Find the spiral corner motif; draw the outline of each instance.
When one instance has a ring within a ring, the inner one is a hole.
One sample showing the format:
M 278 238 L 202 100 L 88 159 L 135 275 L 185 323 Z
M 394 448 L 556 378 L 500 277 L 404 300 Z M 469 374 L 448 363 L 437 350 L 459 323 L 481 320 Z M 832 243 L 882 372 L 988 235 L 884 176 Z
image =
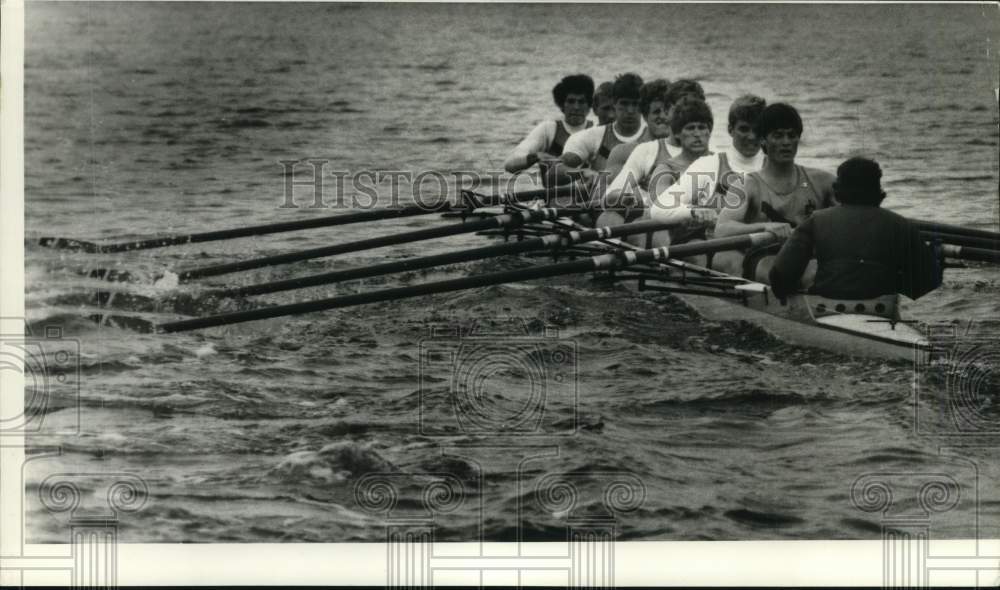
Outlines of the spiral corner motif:
M 960 500 L 961 494 L 960 485 L 953 479 L 949 477 L 925 483 L 920 489 L 918 496 L 919 502 L 924 511 L 928 513 L 937 512 L 946 512 L 956 507 Z
M 78 507 L 82 498 L 82 494 L 78 486 L 72 482 L 61 478 L 66 476 L 60 473 L 46 478 L 39 487 L 39 494 L 40 500 L 45 508 L 53 512 L 75 511 Z
M 449 513 L 460 507 L 465 502 L 465 491 L 461 481 L 451 475 L 432 482 L 423 489 L 423 499 L 424 505 L 429 511 L 439 513 Z
M 856 508 L 866 512 L 884 512 L 892 505 L 893 497 L 892 492 L 888 484 L 884 481 L 872 479 L 866 476 L 862 476 L 855 481 L 851 489 L 851 499 Z
M 125 479 L 118 480 L 109 486 L 107 497 L 108 503 L 111 508 L 116 511 L 129 512 L 135 512 L 143 508 L 149 496 L 148 487 L 144 480 L 136 476 L 129 476 Z
M 558 473 L 541 478 L 536 486 L 536 494 L 542 506 L 547 510 L 553 512 L 567 512 L 576 507 L 578 500 L 578 489 L 573 483 Z
M 624 478 L 613 481 L 605 488 L 604 499 L 605 506 L 610 510 L 618 513 L 635 511 L 644 503 L 646 496 L 646 489 L 641 480 L 633 476 L 629 476 Z
M 355 500 L 360 507 L 367 512 L 375 514 L 387 514 L 394 509 L 398 501 L 398 495 L 396 487 L 389 478 L 381 474 L 369 474 L 360 479 L 355 486 Z

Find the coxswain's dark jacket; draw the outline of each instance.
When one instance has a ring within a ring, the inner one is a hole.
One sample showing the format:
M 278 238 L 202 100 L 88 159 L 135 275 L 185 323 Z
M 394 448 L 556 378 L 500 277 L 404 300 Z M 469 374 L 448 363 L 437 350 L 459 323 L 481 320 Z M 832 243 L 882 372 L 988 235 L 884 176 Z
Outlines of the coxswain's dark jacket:
M 815 257 L 818 262 L 817 274 L 810 292 L 834 299 L 867 299 L 886 294 L 901 293 L 915 299 L 940 285 L 941 270 L 932 248 L 922 240 L 918 228 L 902 216 L 876 206 L 842 205 L 816 211 L 795 230 L 778 254 L 769 276 L 772 289 L 777 296 L 783 297 L 798 290 L 801 277 L 810 259 Z

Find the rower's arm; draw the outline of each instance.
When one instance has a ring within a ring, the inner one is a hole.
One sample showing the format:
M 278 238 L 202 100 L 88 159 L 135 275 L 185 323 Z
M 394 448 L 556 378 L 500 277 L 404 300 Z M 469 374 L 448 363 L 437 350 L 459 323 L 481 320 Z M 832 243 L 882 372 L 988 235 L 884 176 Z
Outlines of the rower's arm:
M 715 186 L 714 180 L 718 159 L 708 156 L 697 160 L 677 179 L 668 168 L 657 168 L 653 173 L 650 180 L 650 194 L 657 194 L 651 209 L 651 218 L 666 222 L 680 222 L 689 220 L 692 216 L 692 210 L 697 204 L 696 195 L 701 192 L 714 190 Z
M 810 217 L 792 233 L 791 237 L 784 244 L 776 257 L 768 277 L 771 288 L 775 295 L 782 298 L 794 293 L 799 289 L 801 279 L 809 262 L 813 258 L 815 241 L 812 218 Z
M 648 150 L 641 144 L 631 151 L 625 163 L 609 185 L 604 200 L 605 207 L 612 207 L 621 206 L 620 197 L 624 194 L 638 194 L 640 181 L 642 177 L 644 169 L 648 169 Z M 614 156 L 615 152 L 620 146 L 616 146 L 611 155 Z
M 746 175 L 743 183 L 735 183 L 731 185 L 723 201 L 715 229 L 715 237 L 719 238 L 767 231 L 766 226 L 774 224 L 762 223 L 749 223 L 745 221 L 749 211 L 759 200 L 756 181 L 751 175 Z
M 510 173 L 515 174 L 530 167 L 539 161 L 539 152 L 543 152 L 551 140 L 550 135 L 554 136 L 554 121 L 544 121 L 533 129 L 524 140 L 514 148 L 504 163 L 505 170 Z

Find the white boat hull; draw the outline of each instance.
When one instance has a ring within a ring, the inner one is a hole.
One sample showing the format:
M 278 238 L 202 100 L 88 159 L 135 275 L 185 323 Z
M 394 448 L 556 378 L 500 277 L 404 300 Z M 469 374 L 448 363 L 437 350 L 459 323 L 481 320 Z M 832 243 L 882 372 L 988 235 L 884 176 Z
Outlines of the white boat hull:
M 748 320 L 759 326 L 781 340 L 798 346 L 813 347 L 848 356 L 855 357 L 924 362 L 929 354 L 929 345 L 924 333 L 908 323 L 897 322 L 875 315 L 845 312 L 823 315 L 814 312 L 818 301 L 828 301 L 806 295 L 791 296 L 784 305 L 770 293 L 748 295 L 746 302 L 703 295 L 677 294 L 680 298 L 704 318 L 715 321 Z

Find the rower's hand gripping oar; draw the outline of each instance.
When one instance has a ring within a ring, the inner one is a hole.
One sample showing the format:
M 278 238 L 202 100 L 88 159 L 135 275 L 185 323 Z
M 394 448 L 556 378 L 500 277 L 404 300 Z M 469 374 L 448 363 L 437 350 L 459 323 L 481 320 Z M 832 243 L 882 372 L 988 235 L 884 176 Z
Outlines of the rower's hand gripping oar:
M 771 242 L 775 239 L 773 234 L 766 232 L 681 245 L 673 247 L 631 251 L 620 251 L 571 261 L 469 277 L 395 288 L 374 292 L 354 294 L 330 298 L 165 323 L 157 327 L 159 332 L 177 332 L 347 307 L 507 283 L 595 271 L 613 270 L 639 264 L 653 263 L 673 256 L 682 257 L 728 249 L 746 248 Z M 642 230 L 649 231 L 648 225 Z

